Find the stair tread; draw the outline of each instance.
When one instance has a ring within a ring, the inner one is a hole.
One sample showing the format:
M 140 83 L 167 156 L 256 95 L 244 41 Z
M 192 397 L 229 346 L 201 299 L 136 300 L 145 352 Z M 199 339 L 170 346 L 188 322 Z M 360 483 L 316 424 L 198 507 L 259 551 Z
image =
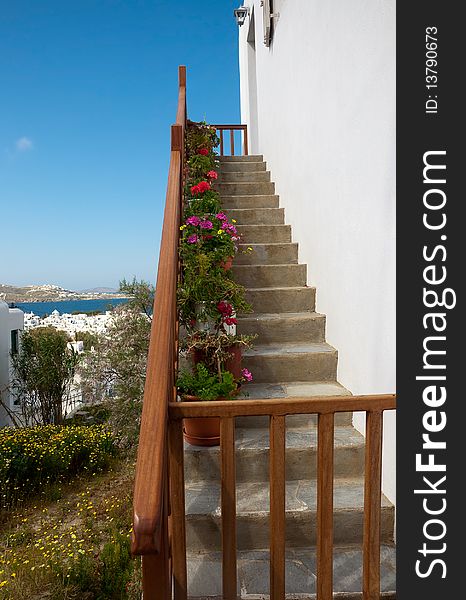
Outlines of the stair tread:
M 193 553 L 188 551 L 188 582 L 189 598 L 216 600 L 222 598 L 222 552 L 211 552 Z M 285 590 L 288 598 L 295 600 L 298 596 L 301 600 L 314 600 L 316 592 L 316 547 L 285 549 Z M 242 600 L 264 598 L 264 594 L 269 594 L 270 562 L 270 554 L 268 550 L 244 550 L 238 552 L 238 589 Z M 360 594 L 362 589 L 362 548 L 356 544 L 347 546 L 335 546 L 333 556 L 334 570 L 334 590 L 338 595 L 345 594 L 346 600 L 353 600 L 355 596 L 349 597 L 346 594 Z M 394 545 L 384 543 L 381 547 L 381 584 L 382 598 L 393 598 L 396 587 L 396 549 Z
M 337 352 L 335 348 L 326 342 L 302 343 L 284 342 L 286 343 L 275 344 L 256 344 L 254 347 L 243 352 L 243 357 L 258 356 L 289 355 L 296 355 L 312 353 L 332 353 Z
M 303 268 L 307 263 L 275 263 L 271 264 L 233 264 L 232 269 L 242 269 L 246 270 L 256 268 L 265 269 L 271 269 L 279 267 L 284 267 L 296 270 L 298 268 Z
M 221 517 L 221 482 L 211 480 L 207 487 L 204 482 L 185 482 L 186 516 L 188 520 L 200 516 L 206 516 Z M 269 495 L 270 487 L 268 481 L 254 481 L 252 482 L 237 482 L 236 489 L 236 512 L 238 517 L 269 514 Z M 285 512 L 290 513 L 316 512 L 317 484 L 317 479 L 285 481 L 286 494 L 285 503 Z M 335 478 L 334 483 L 334 512 L 353 510 L 363 511 L 364 503 L 364 478 L 352 479 Z M 380 505 L 384 508 L 393 508 L 392 504 L 382 493 Z
M 273 313 L 253 313 L 239 317 L 238 316 L 238 320 L 244 321 L 245 320 L 273 320 L 296 319 L 298 318 L 303 319 L 321 319 L 325 317 L 325 315 L 314 311 L 310 312 L 303 312 Z
M 299 244 L 296 242 L 252 242 L 250 243 L 239 243 L 239 246 L 251 247 L 258 246 L 262 247 L 265 246 L 271 246 L 275 247 L 286 246 L 296 246 Z
M 337 381 L 331 382 L 305 382 L 263 383 L 249 383 L 245 388 L 245 393 L 247 393 L 247 399 L 285 398 L 302 397 L 335 396 L 341 395 L 347 396 L 352 394 Z M 241 399 L 240 395 L 237 399 Z
M 249 450 L 247 451 L 256 450 L 260 451 L 269 449 L 270 445 L 268 427 L 253 427 L 249 428 L 239 427 L 235 427 L 235 451 Z M 310 448 L 315 450 L 317 447 L 317 429 L 316 425 L 297 425 L 286 426 L 286 445 L 287 449 L 306 449 Z M 365 443 L 364 437 L 351 425 L 337 425 L 334 429 L 334 448 L 355 448 L 364 447 Z M 187 443 L 185 445 L 185 451 L 195 453 L 200 451 L 214 454 L 221 452 L 218 446 L 204 447 L 199 451 L 199 447 L 192 446 Z

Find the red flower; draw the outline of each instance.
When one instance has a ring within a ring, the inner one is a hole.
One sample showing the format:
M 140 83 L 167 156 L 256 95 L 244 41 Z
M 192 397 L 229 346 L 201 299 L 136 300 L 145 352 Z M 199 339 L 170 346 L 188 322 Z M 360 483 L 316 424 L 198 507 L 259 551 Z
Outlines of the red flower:
M 209 154 L 209 150 L 206 148 L 199 148 L 197 153 L 200 155 L 207 156 Z
M 211 187 L 209 182 L 205 181 L 202 181 L 198 183 L 198 186 L 200 193 L 203 193 L 209 190 L 210 190 Z
M 218 175 L 216 171 L 212 170 L 207 173 L 207 177 L 210 179 L 215 179 L 215 181 L 218 177 Z
M 224 323 L 229 326 L 238 324 L 237 323 L 237 319 L 232 317 L 227 317 L 224 319 Z
M 217 304 L 217 308 L 220 313 L 221 313 L 223 317 L 230 317 L 233 313 L 233 306 L 227 302 L 226 301 L 222 301 Z
M 202 181 L 197 184 L 198 185 L 194 185 L 190 188 L 191 190 L 191 194 L 194 196 L 201 194 L 211 189 L 210 183 L 206 181 Z

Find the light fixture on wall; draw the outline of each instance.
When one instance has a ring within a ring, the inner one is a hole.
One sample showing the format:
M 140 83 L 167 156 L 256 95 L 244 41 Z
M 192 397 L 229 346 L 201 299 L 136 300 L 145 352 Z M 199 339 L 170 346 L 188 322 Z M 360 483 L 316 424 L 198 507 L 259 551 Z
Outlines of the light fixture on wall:
M 241 27 L 244 24 L 245 20 L 249 13 L 249 8 L 244 6 L 242 6 L 234 10 L 234 14 L 237 25 Z

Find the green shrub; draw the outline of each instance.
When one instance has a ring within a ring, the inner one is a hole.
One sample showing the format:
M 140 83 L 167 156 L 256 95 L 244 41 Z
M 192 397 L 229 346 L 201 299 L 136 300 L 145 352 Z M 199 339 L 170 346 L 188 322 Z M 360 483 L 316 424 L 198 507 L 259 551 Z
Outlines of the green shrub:
M 111 434 L 100 425 L 84 426 L 65 426 L 48 425 L 28 428 L 0 428 L 0 509 L 11 507 L 21 498 L 46 491 L 54 484 L 65 481 L 82 472 L 92 473 L 105 469 L 117 451 Z

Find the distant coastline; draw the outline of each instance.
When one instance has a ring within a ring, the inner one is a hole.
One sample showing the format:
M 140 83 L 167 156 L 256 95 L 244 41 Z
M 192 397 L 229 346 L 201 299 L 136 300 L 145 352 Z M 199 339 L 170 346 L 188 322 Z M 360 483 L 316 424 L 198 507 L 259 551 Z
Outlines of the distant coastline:
M 70 290 L 51 284 L 25 286 L 23 287 L 9 285 L 0 283 L 0 299 L 10 303 L 32 303 L 51 302 L 72 301 L 95 300 L 101 300 L 105 302 L 109 300 L 120 299 L 128 299 L 127 295 L 115 290 L 108 288 L 95 288 L 90 290 L 76 291 Z
M 81 300 L 67 300 L 49 301 L 43 302 L 39 301 L 27 302 L 16 302 L 15 306 L 23 311 L 28 313 L 32 312 L 39 316 L 50 315 L 55 309 L 61 314 L 100 312 L 103 313 L 114 308 L 120 304 L 128 302 L 130 298 L 124 297 L 114 298 L 113 297 Z

